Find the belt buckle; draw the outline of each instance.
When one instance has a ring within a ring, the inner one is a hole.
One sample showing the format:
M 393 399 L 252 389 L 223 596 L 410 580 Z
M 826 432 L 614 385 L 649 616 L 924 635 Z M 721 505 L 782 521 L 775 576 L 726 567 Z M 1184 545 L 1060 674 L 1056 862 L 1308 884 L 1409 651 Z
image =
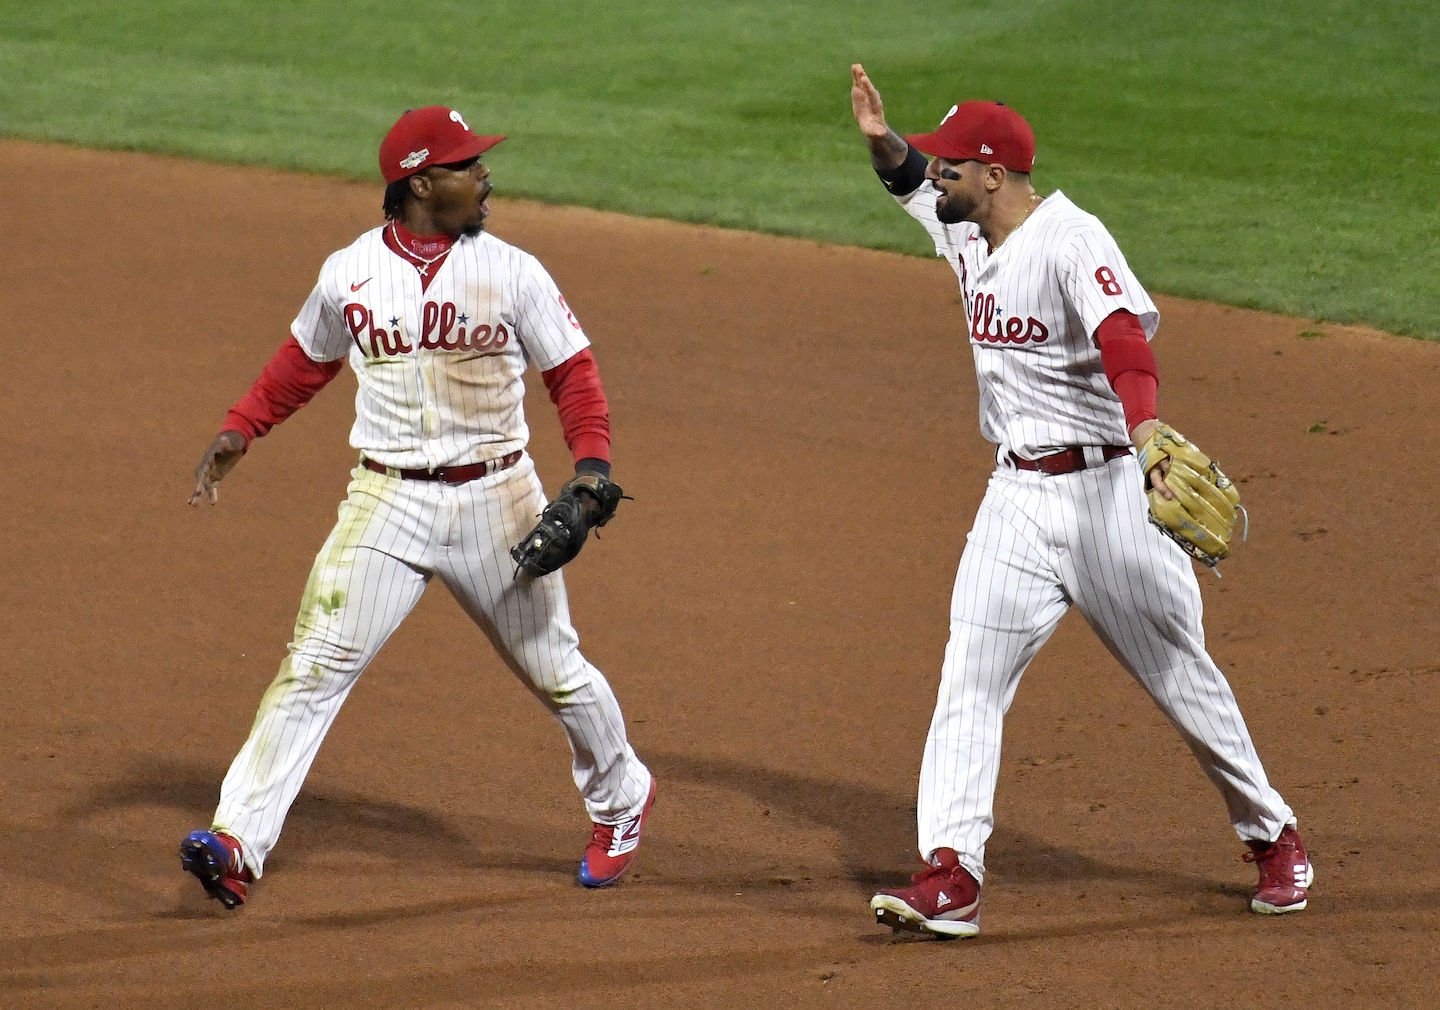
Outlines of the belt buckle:
M 1051 476 L 1064 474 L 1072 471 L 1072 449 L 1063 449 L 1039 457 L 1034 461 L 1038 470 L 1043 473 Z

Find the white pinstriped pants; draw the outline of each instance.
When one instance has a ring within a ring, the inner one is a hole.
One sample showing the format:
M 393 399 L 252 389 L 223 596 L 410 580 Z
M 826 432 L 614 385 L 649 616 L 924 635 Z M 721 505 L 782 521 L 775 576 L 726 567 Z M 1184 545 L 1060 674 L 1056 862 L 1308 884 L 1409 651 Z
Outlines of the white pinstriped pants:
M 647 797 L 651 776 L 628 743 L 620 706 L 602 674 L 581 655 L 569 614 L 562 572 L 536 579 L 515 572 L 507 550 L 531 529 L 546 500 L 528 453 L 513 467 L 461 485 L 393 478 L 356 466 L 336 525 L 317 557 L 304 592 L 288 655 L 263 698 L 249 736 L 224 778 L 213 826 L 241 840 L 251 872 L 258 876 L 328 729 L 359 676 L 418 601 L 432 576 L 438 575 L 508 665 L 558 718 L 571 744 L 573 777 L 593 821 L 614 824 L 638 814 Z
M 1205 649 L 1200 591 L 1190 557 L 1150 525 L 1138 462 L 1132 454 L 1091 469 L 1053 476 L 1001 466 L 992 475 L 960 563 L 952 598 L 950 628 L 938 698 L 923 757 L 917 805 L 920 854 L 928 860 L 939 847 L 953 848 L 976 880 L 984 880 L 984 847 L 993 827 L 993 800 L 999 771 L 1002 723 L 1026 667 L 1072 604 L 1175 726 L 1221 794 L 1240 839 L 1273 840 L 1294 815 L 1267 779 L 1230 686 Z

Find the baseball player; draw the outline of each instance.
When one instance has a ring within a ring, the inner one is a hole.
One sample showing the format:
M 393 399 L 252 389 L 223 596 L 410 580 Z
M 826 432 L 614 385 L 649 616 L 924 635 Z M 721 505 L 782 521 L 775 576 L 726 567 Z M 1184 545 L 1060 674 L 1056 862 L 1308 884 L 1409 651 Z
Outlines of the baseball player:
M 1002 722 L 1027 665 L 1072 604 L 1176 727 L 1226 802 L 1230 819 L 1261 876 L 1250 907 L 1260 913 L 1303 910 L 1313 874 L 1291 809 L 1269 783 L 1229 685 L 1204 648 L 1199 585 L 1186 553 L 1148 522 L 1146 480 L 1163 498 L 1173 497 L 1164 463 L 1143 474 L 1134 452 L 1156 432 L 1158 374 L 1148 342 L 1158 328 L 1158 312 L 1104 226 L 1057 191 L 1042 199 L 1031 186 L 1035 135 L 1019 114 L 999 103 L 972 100 L 952 107 L 934 133 L 903 138 L 887 126 L 880 95 L 860 65 L 852 66 L 852 108 L 880 179 L 898 203 L 923 226 L 959 277 L 979 384 L 982 435 L 997 445 L 996 464 L 965 547 L 956 578 L 938 698 L 923 756 L 917 806 L 920 856 L 926 865 L 909 887 L 878 892 L 870 904 L 880 925 L 946 937 L 975 936 L 999 764 Z
M 328 257 L 284 344 L 236 406 L 198 465 L 192 503 L 217 500 L 217 485 L 255 439 L 300 408 L 348 362 L 359 380 L 351 444 L 361 453 L 333 530 L 317 556 L 303 595 L 290 648 L 225 779 L 211 828 L 190 833 L 181 844 L 181 865 L 227 908 L 239 907 L 258 878 L 319 746 L 355 681 L 437 576 L 511 667 L 560 721 L 573 752 L 572 774 L 594 825 L 577 874 L 586 887 L 610 886 L 632 865 L 655 794 L 654 779 L 628 743 L 621 710 L 604 676 L 580 654 L 561 573 L 535 577 L 518 569 L 521 540 L 547 503 L 526 446 L 522 373 L 533 360 L 558 410 L 578 474 L 562 492 L 598 525 L 604 496 L 577 494 L 573 489 L 612 488 L 608 407 L 587 337 L 546 270 L 534 257 L 483 231 L 492 185 L 480 155 L 505 138 L 473 134 L 460 112 L 434 105 L 402 114 L 379 146 L 386 222 Z

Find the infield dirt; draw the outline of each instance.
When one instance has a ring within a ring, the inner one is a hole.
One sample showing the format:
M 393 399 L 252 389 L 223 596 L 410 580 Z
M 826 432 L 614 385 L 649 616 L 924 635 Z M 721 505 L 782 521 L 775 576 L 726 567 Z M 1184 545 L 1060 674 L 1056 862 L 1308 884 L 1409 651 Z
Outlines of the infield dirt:
M 491 229 L 545 261 L 594 341 L 611 402 L 617 478 L 635 499 L 566 572 L 583 648 L 611 679 L 661 791 L 636 872 L 610 892 L 583 892 L 572 881 L 589 826 L 569 778 L 564 736 L 437 586 L 363 677 L 329 737 L 249 905 L 227 914 L 178 869 L 177 842 L 212 813 L 220 780 L 282 655 L 309 564 L 331 524 L 355 455 L 347 444 L 354 384 L 349 373 L 250 451 L 212 507 L 186 508 L 195 461 L 281 339 L 327 254 L 379 222 L 380 186 L 25 143 L 0 143 L 0 192 L 11 237 L 2 265 L 6 374 L 0 409 L 6 549 L 0 689 L 0 1005 L 18 1007 L 1223 1007 L 1367 1008 L 1430 1005 L 1437 978 L 1440 668 L 1434 504 L 1440 496 L 1440 345 L 1160 297 L 1161 411 L 1241 481 L 1252 529 L 1218 579 L 1202 574 L 1211 649 L 1231 678 L 1272 779 L 1297 811 L 1319 876 L 1307 912 L 1275 921 L 1245 912 L 1252 876 L 1219 801 L 1177 736 L 1073 614 L 1029 670 L 1010 715 L 979 939 L 953 944 L 898 939 L 872 926 L 867 898 L 914 870 L 914 784 L 938 679 L 953 572 L 990 467 L 953 275 L 944 262 L 497 199 Z M 537 380 L 528 399 L 533 455 L 551 488 L 568 474 L 558 421 Z

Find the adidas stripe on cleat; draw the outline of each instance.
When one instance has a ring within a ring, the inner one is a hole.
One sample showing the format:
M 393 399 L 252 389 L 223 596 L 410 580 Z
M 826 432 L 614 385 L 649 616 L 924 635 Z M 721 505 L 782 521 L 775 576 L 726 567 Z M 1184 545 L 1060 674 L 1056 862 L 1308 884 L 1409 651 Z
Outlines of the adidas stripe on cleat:
M 971 875 L 959 866 L 957 854 L 951 849 L 939 849 L 935 854 L 936 864 L 914 874 L 911 887 L 877 892 L 869 904 L 876 917 L 877 925 L 888 926 L 894 930 L 936 935 L 943 938 L 968 938 L 978 934 L 980 887 Z

